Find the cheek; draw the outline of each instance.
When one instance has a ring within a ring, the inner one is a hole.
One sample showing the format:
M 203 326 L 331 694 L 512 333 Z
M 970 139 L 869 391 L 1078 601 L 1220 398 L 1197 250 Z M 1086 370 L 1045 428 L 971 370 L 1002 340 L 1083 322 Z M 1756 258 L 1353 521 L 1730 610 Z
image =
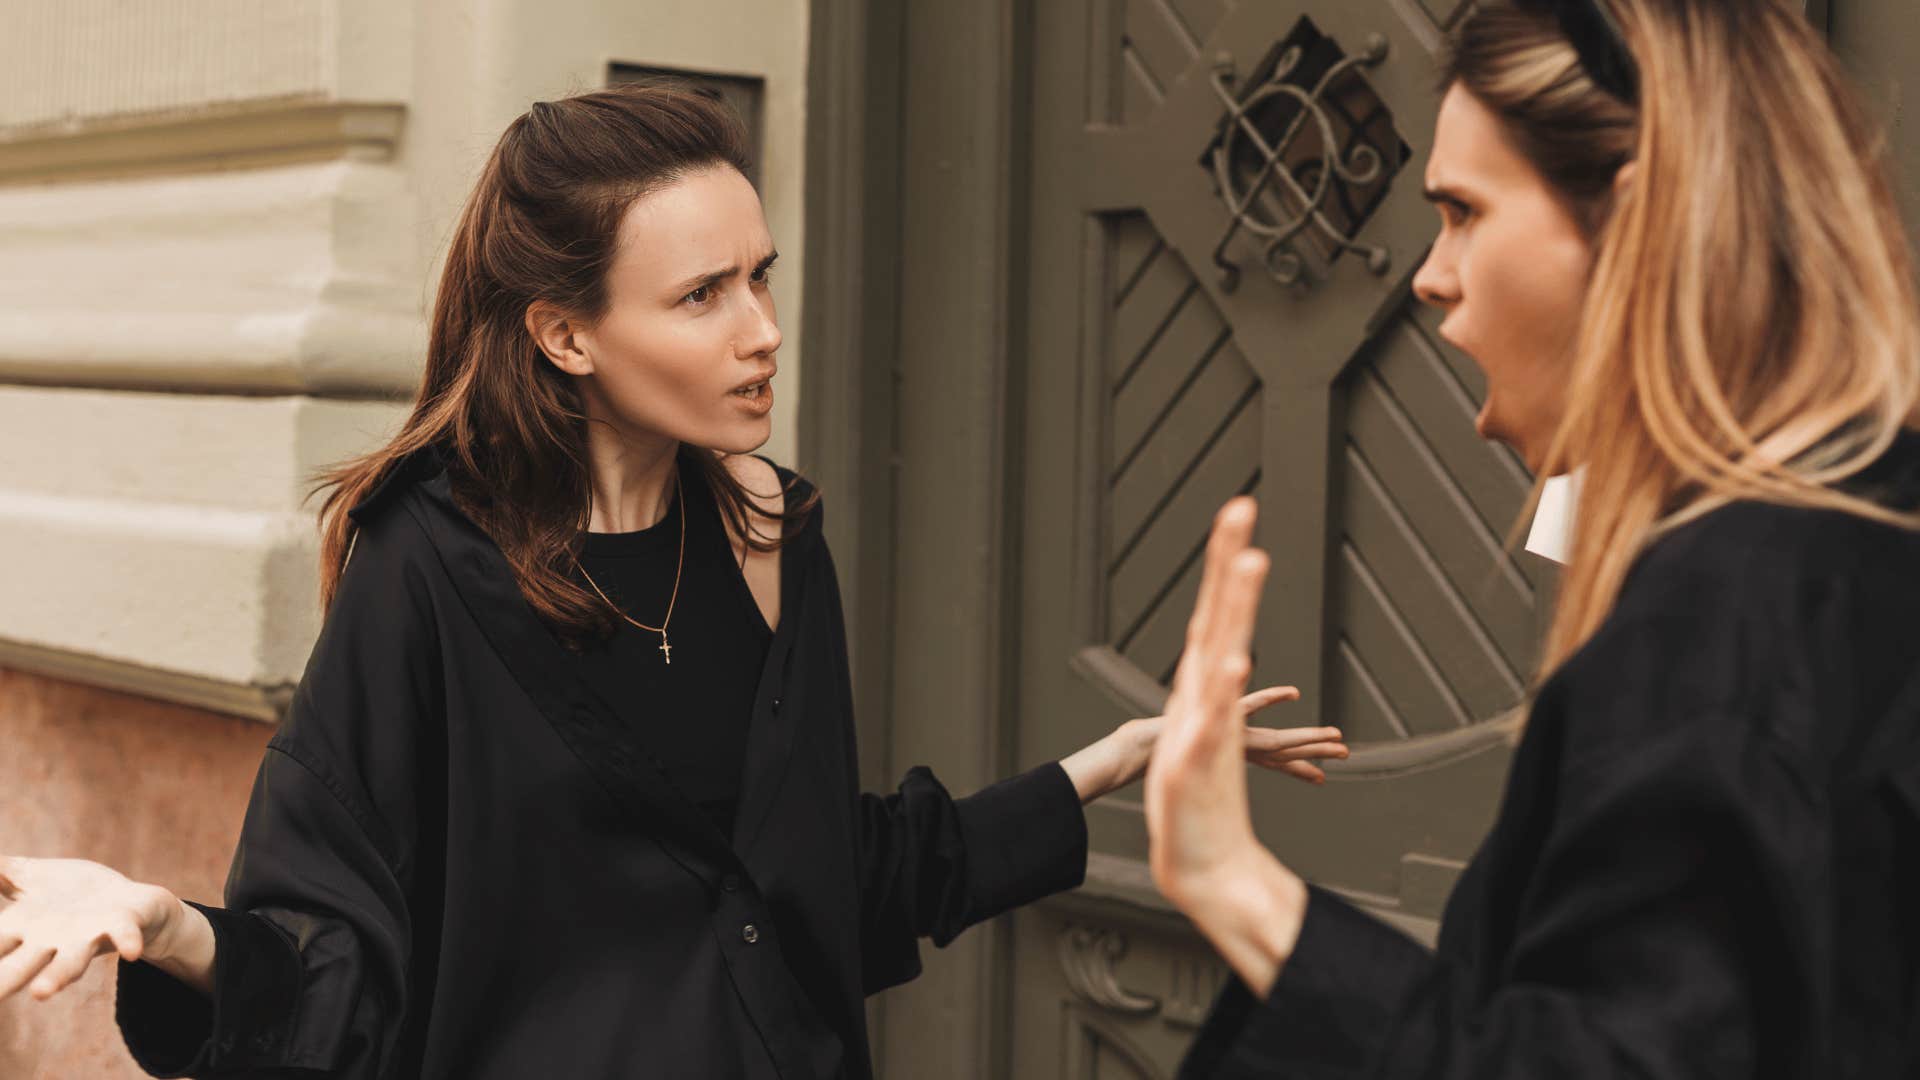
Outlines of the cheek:
M 1514 219 L 1476 235 L 1471 256 L 1462 266 L 1462 292 L 1472 306 L 1471 351 L 1487 375 L 1491 390 L 1516 404 L 1535 407 L 1564 381 L 1583 299 L 1590 255 L 1578 234 L 1565 235 L 1551 223 Z
M 715 362 L 716 350 L 705 320 L 651 314 L 646 317 L 611 318 L 602 328 L 596 365 L 609 391 L 620 398 L 623 405 L 645 405 L 644 399 L 670 399 L 693 394 L 705 395 L 724 379 L 724 370 Z

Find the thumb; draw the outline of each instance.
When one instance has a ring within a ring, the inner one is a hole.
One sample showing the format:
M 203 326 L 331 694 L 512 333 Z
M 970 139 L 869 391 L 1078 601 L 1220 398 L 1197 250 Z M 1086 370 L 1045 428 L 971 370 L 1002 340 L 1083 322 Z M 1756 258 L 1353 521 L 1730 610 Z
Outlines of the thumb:
M 145 945 L 145 937 L 136 926 L 129 924 L 110 930 L 107 935 L 119 957 L 129 963 L 138 961 L 144 953 Z

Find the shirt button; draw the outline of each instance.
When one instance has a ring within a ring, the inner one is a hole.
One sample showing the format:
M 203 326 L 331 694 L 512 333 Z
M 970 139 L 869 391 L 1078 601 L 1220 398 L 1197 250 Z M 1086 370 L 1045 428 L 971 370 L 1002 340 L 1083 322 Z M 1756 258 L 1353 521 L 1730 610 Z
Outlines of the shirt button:
M 723 890 L 729 893 L 738 892 L 742 885 L 741 878 L 735 874 L 728 874 L 723 877 L 721 884 Z
M 759 932 L 756 926 L 752 924 L 746 924 L 743 928 L 742 935 L 744 941 L 748 944 L 753 944 L 757 942 L 759 938 Z
M 781 707 L 782 699 L 776 696 L 772 700 L 771 705 L 773 710 L 777 712 Z

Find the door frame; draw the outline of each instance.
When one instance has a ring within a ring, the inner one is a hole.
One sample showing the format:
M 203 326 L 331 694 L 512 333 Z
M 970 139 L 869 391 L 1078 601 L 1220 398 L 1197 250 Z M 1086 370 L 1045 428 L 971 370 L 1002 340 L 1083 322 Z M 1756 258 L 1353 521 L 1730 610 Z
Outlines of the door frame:
M 979 789 L 1019 768 L 1010 706 L 1014 676 L 1018 517 L 1017 469 L 1024 418 L 1017 389 L 1025 321 L 1017 240 L 1025 207 L 1029 5 L 1021 0 L 970 0 L 902 5 L 886 0 L 814 0 L 810 22 L 806 202 L 808 302 L 803 314 L 799 465 L 825 492 L 853 655 L 862 780 L 869 790 L 887 790 L 912 764 L 931 764 L 956 795 Z M 869 1005 L 877 1074 L 961 1080 L 1006 1074 L 1012 978 L 1011 934 L 998 922 L 975 928 L 944 950 L 923 949 L 925 974 Z

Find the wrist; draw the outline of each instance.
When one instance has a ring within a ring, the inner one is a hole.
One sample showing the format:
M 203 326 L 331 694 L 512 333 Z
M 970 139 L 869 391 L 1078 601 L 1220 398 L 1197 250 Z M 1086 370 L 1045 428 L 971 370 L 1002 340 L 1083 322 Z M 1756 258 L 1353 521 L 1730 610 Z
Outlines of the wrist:
M 203 913 L 177 898 L 172 898 L 174 909 L 169 919 L 148 939 L 142 959 L 169 975 L 203 992 L 211 992 L 215 947 L 215 939 L 211 924 Z
M 1243 860 L 1211 876 L 1213 880 L 1187 891 L 1190 901 L 1181 906 L 1255 996 L 1265 999 L 1297 944 L 1304 921 L 1309 894 L 1305 882 L 1256 843 Z

